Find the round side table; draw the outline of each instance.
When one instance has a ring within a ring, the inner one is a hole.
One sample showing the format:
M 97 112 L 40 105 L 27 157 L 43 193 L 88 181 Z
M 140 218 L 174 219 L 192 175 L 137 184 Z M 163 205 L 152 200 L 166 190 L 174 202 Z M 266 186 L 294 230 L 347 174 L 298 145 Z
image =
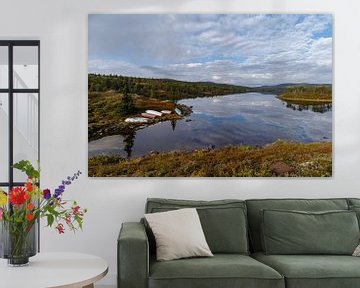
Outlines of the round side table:
M 106 261 L 99 257 L 85 254 L 64 252 L 64 253 L 56 252 L 58 253 L 39 253 L 35 256 L 30 258 L 29 266 L 17 267 L 9 267 L 5 259 L 0 259 L 0 287 L 13 288 L 94 288 L 93 284 L 105 276 L 108 271 L 108 265 Z

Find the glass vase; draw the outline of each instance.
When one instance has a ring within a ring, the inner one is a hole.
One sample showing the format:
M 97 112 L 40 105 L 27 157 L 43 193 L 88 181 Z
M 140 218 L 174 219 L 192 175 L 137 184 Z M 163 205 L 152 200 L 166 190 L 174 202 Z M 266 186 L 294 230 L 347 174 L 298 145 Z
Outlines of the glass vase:
M 23 266 L 28 265 L 29 261 L 29 257 L 36 255 L 37 250 L 36 223 L 30 227 L 28 222 L 14 222 L 0 221 L 1 229 L 0 257 L 8 260 L 8 266 Z

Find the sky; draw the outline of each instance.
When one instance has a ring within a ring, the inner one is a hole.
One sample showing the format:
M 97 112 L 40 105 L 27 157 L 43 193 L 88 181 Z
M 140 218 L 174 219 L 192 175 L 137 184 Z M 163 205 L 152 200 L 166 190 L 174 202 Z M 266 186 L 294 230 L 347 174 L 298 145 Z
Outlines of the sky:
M 317 84 L 332 83 L 332 16 L 327 14 L 169 14 L 90 14 L 89 19 L 88 73 L 112 74 L 151 78 L 167 78 L 185 81 L 205 81 L 250 86 L 273 85 L 284 83 L 313 83 Z

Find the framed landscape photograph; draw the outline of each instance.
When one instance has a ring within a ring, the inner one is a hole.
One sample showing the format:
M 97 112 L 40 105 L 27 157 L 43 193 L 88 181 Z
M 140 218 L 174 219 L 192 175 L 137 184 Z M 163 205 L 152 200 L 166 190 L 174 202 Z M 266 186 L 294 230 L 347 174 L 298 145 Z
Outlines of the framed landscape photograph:
M 90 14 L 88 18 L 88 172 L 91 177 L 332 177 L 332 141 L 333 23 L 331 14 Z

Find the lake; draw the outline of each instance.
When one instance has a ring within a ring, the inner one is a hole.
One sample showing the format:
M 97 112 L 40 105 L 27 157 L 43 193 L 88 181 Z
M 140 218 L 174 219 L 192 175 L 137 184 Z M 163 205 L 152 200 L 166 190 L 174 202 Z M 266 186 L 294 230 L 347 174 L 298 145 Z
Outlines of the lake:
M 291 140 L 302 143 L 324 141 L 332 141 L 332 104 L 311 106 L 290 104 L 277 99 L 275 95 L 255 93 L 245 93 L 222 96 L 190 99 L 185 99 L 178 102 L 193 107 L 193 113 L 184 119 L 171 122 L 161 122 L 136 131 L 132 134 L 125 137 L 118 135 L 109 136 L 89 142 L 89 156 L 104 155 L 119 155 L 132 158 L 144 155 L 154 151 L 161 152 L 177 150 L 190 150 L 204 148 L 215 148 L 227 145 L 234 145 L 247 144 L 260 146 L 274 142 L 278 139 Z

